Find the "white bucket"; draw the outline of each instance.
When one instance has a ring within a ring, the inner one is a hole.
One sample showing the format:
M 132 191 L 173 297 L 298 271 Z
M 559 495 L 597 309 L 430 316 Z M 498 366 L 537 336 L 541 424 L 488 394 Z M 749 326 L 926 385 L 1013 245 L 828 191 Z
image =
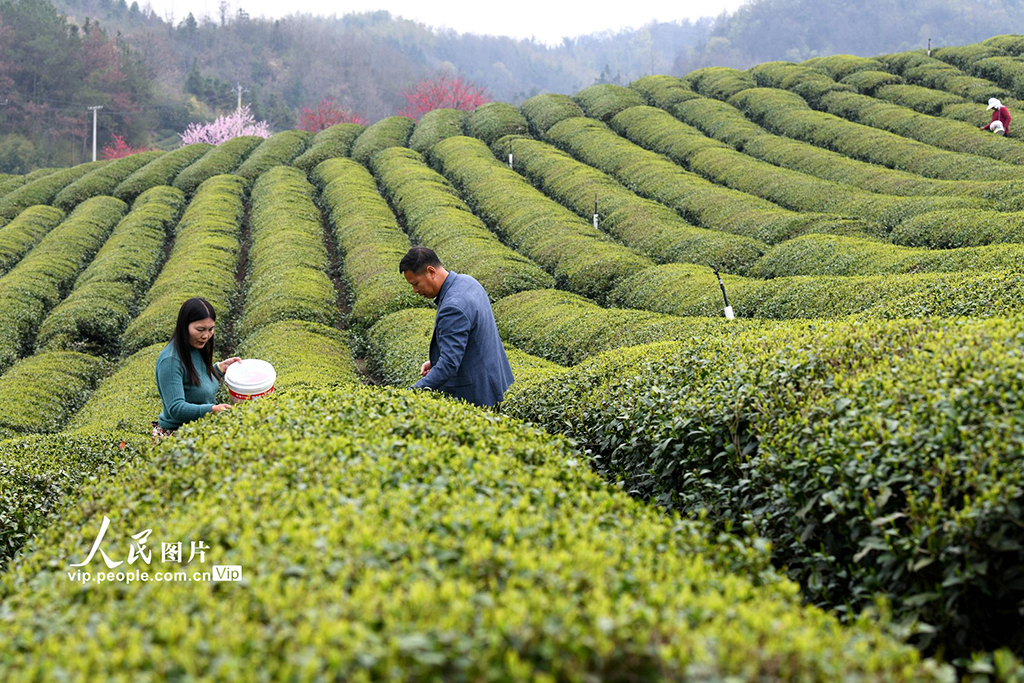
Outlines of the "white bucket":
M 276 372 L 271 364 L 265 361 L 256 359 L 244 359 L 229 366 L 225 374 L 225 382 L 233 403 L 256 399 L 273 393 L 276 380 Z

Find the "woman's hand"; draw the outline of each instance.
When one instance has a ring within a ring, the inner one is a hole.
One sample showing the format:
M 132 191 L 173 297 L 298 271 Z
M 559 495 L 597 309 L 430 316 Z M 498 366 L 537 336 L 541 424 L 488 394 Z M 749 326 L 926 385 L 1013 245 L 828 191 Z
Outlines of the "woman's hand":
M 216 364 L 218 369 L 222 373 L 220 374 L 225 374 L 228 367 L 229 367 L 233 364 L 242 360 L 240 357 L 232 357 L 224 360 Z
M 212 407 L 212 412 L 216 414 L 226 410 L 229 410 L 233 407 L 229 404 L 217 404 Z

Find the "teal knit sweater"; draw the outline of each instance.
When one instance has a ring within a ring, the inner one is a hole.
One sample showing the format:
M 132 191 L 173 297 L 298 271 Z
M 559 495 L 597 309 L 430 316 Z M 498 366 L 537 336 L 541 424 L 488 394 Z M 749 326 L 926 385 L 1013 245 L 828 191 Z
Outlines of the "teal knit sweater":
M 210 377 L 205 370 L 205 365 L 198 349 L 191 348 L 192 361 L 200 379 L 198 387 L 189 381 L 185 368 L 178 355 L 172 341 L 159 354 L 156 364 L 156 383 L 163 407 L 158 419 L 159 426 L 167 430 L 177 429 L 185 423 L 199 418 L 212 410 L 219 385 L 223 377 L 214 364 L 214 377 Z

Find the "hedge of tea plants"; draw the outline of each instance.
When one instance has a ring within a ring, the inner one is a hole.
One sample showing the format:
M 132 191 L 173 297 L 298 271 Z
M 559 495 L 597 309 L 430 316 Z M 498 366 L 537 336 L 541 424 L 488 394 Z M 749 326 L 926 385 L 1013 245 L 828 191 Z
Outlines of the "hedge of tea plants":
M 416 125 L 413 119 L 401 116 L 393 116 L 381 120 L 364 129 L 354 142 L 350 154 L 351 158 L 365 165 L 369 163 L 372 157 L 377 153 L 390 147 L 406 147 L 409 139 Z
M 331 158 L 348 156 L 355 139 L 361 134 L 365 127 L 360 124 L 350 123 L 340 123 L 317 133 L 310 143 L 307 150 L 294 159 L 292 165 L 303 170 L 308 174 L 320 163 Z
M 482 140 L 489 146 L 493 145 L 499 139 L 507 135 L 527 135 L 529 131 L 529 124 L 518 108 L 511 104 L 500 102 L 491 102 L 479 106 L 470 114 L 467 125 L 468 134 Z
M 231 173 L 236 170 L 253 151 L 265 142 L 264 138 L 256 136 L 238 136 L 210 149 L 199 159 L 182 170 L 174 179 L 173 186 L 180 189 L 190 196 L 197 191 L 204 182 L 217 175 Z
M 915 638 L 920 646 L 954 653 L 999 647 L 1020 637 L 1022 556 L 1019 542 L 1021 477 L 1019 441 L 1024 407 L 1018 387 L 1023 373 L 1019 319 L 958 323 L 936 319 L 926 322 L 792 323 L 767 334 L 761 331 L 633 348 L 589 360 L 555 380 L 538 382 L 513 395 L 503 406 L 507 413 L 567 433 L 585 448 L 599 471 L 645 499 L 688 514 L 704 511 L 719 528 L 763 535 L 772 541 L 774 561 L 802 584 L 809 599 L 852 615 L 872 602 L 875 592 L 888 594 L 900 619 L 911 618 L 924 625 Z
M 383 193 L 403 221 L 414 244 L 429 247 L 435 251 L 446 268 L 471 275 L 481 283 L 493 300 L 515 292 L 554 285 L 553 278 L 529 258 L 502 243 L 498 238 L 470 208 L 449 181 L 427 165 L 420 154 L 408 149 L 394 148 L 383 151 L 375 157 L 371 165 Z M 397 274 L 399 261 L 390 266 Z
M 108 161 L 96 161 L 82 164 L 43 175 L 24 184 L 0 198 L 0 219 L 13 219 L 22 211 L 30 206 L 50 204 L 55 196 L 66 187 L 92 171 L 106 165 Z
M 278 166 L 262 174 L 252 189 L 249 220 L 251 244 L 248 254 L 248 272 L 244 311 L 234 330 L 240 339 L 273 321 L 300 320 L 332 325 L 338 322 L 337 296 L 334 286 L 326 272 L 328 260 L 319 210 L 313 200 L 314 189 L 301 170 L 287 166 Z
M 305 151 L 314 134 L 301 130 L 290 130 L 274 134 L 265 140 L 249 154 L 245 160 L 237 169 L 232 172 L 253 182 L 260 176 L 275 166 L 292 163 L 299 155 Z
M 49 231 L 29 253 L 0 280 L 0 372 L 6 369 L 30 348 L 39 326 L 46 314 L 58 304 L 71 289 L 76 278 L 102 246 L 128 207 L 122 202 L 112 197 L 95 197 L 84 202 L 59 225 Z
M 436 143 L 449 137 L 466 134 L 469 114 L 465 111 L 454 109 L 435 109 L 424 114 L 417 123 L 409 139 L 409 147 L 422 154 L 426 154 Z
M 160 151 L 152 151 L 133 154 L 123 158 L 114 160 L 95 169 L 63 188 L 52 200 L 53 205 L 67 212 L 85 200 L 95 196 L 112 195 L 115 188 L 132 174 L 147 164 L 160 158 L 165 153 Z
M 835 617 L 801 603 L 795 585 L 771 575 L 764 550 L 642 505 L 608 486 L 589 470 L 565 441 L 460 404 L 396 390 L 354 388 L 340 392 L 296 391 L 187 426 L 139 467 L 123 469 L 114 486 L 92 485 L 39 539 L 35 553 L 18 558 L 0 581 L 0 597 L 10 618 L 0 621 L 0 677 L 232 676 L 257 671 L 268 678 L 535 679 L 735 677 L 825 679 L 853 675 L 894 680 L 935 679 L 949 673 L 890 638 L 867 619 L 843 628 Z M 128 534 L 150 527 L 152 540 L 204 540 L 206 562 L 243 566 L 244 583 L 213 586 L 205 581 L 91 586 L 87 606 L 81 604 L 82 586 L 66 579 L 66 565 L 82 559 L 86 538 L 95 535 L 100 513 L 110 518 L 110 550 L 122 558 Z M 97 618 L 104 623 L 102 648 L 91 638 Z M 158 634 L 159 648 L 142 645 L 139 633 Z
M 105 360 L 78 352 L 56 351 L 35 354 L 19 361 L 0 377 L 0 401 L 4 407 L 0 420 L 0 439 L 18 435 L 55 432 L 60 430 L 71 416 L 86 400 L 105 370 Z
M 381 196 L 371 175 L 361 164 L 347 159 L 331 159 L 318 164 L 312 176 L 320 191 L 320 200 L 341 252 L 344 274 L 351 306 L 350 323 L 361 331 L 389 313 L 408 308 L 428 305 L 427 300 L 415 294 L 398 269 L 398 265 L 411 246 L 409 238 L 403 231 L 387 203 Z
M 114 355 L 119 349 L 120 337 L 136 313 L 137 303 L 152 283 L 165 257 L 164 246 L 185 203 L 184 194 L 178 189 L 166 186 L 158 186 L 144 192 L 135 200 L 130 211 L 115 227 L 110 236 L 88 266 L 77 279 L 73 291 L 42 321 L 36 341 L 36 348 L 79 350 Z
M 554 275 L 556 282 L 571 290 L 587 296 L 602 298 L 617 278 L 627 273 L 651 266 L 653 262 L 633 250 L 614 241 L 591 224 L 544 195 L 518 174 L 497 160 L 483 142 L 469 137 L 453 137 L 433 147 L 431 158 L 441 170 L 465 195 L 474 210 L 510 244 Z M 546 285 L 535 285 L 528 289 L 536 289 Z
M 200 186 L 176 226 L 173 249 L 153 285 L 142 299 L 139 314 L 127 327 L 121 339 L 122 351 L 133 352 L 145 346 L 170 339 L 180 306 L 187 299 L 198 295 L 208 300 L 219 315 L 228 315 L 237 290 L 236 271 L 240 248 L 239 237 L 244 210 L 243 202 L 247 181 L 239 176 L 226 174 L 211 177 Z
M 65 213 L 56 208 L 44 205 L 37 205 L 24 210 L 13 220 L 0 228 L 0 275 L 6 273 L 48 233 L 62 221 Z
M 575 101 L 567 95 L 549 93 L 535 96 L 525 101 L 520 108 L 533 131 L 540 135 L 545 134 L 553 125 L 567 118 L 580 117 L 585 115 L 583 111 Z
M 625 87 L 613 84 L 600 84 L 581 89 L 573 98 L 588 117 L 595 118 L 606 122 L 623 110 L 632 107 L 647 104 L 638 92 Z
M 202 157 L 214 147 L 206 143 L 194 143 L 169 152 L 155 159 L 133 173 L 116 186 L 110 194 L 126 202 L 131 202 L 148 189 L 162 185 L 171 185 L 179 174 Z

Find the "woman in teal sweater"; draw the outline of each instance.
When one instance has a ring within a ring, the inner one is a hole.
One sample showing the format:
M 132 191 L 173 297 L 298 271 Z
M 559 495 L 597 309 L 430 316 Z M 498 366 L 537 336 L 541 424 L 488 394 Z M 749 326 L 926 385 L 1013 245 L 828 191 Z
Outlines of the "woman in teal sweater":
M 156 364 L 156 381 L 163 408 L 153 429 L 153 441 L 157 442 L 187 422 L 197 419 L 210 412 L 217 413 L 231 408 L 230 404 L 214 404 L 216 393 L 228 367 L 241 359 L 236 356 L 213 364 L 214 331 L 216 314 L 212 306 L 205 299 L 197 297 L 186 301 L 180 308 L 173 337 L 159 355 Z

